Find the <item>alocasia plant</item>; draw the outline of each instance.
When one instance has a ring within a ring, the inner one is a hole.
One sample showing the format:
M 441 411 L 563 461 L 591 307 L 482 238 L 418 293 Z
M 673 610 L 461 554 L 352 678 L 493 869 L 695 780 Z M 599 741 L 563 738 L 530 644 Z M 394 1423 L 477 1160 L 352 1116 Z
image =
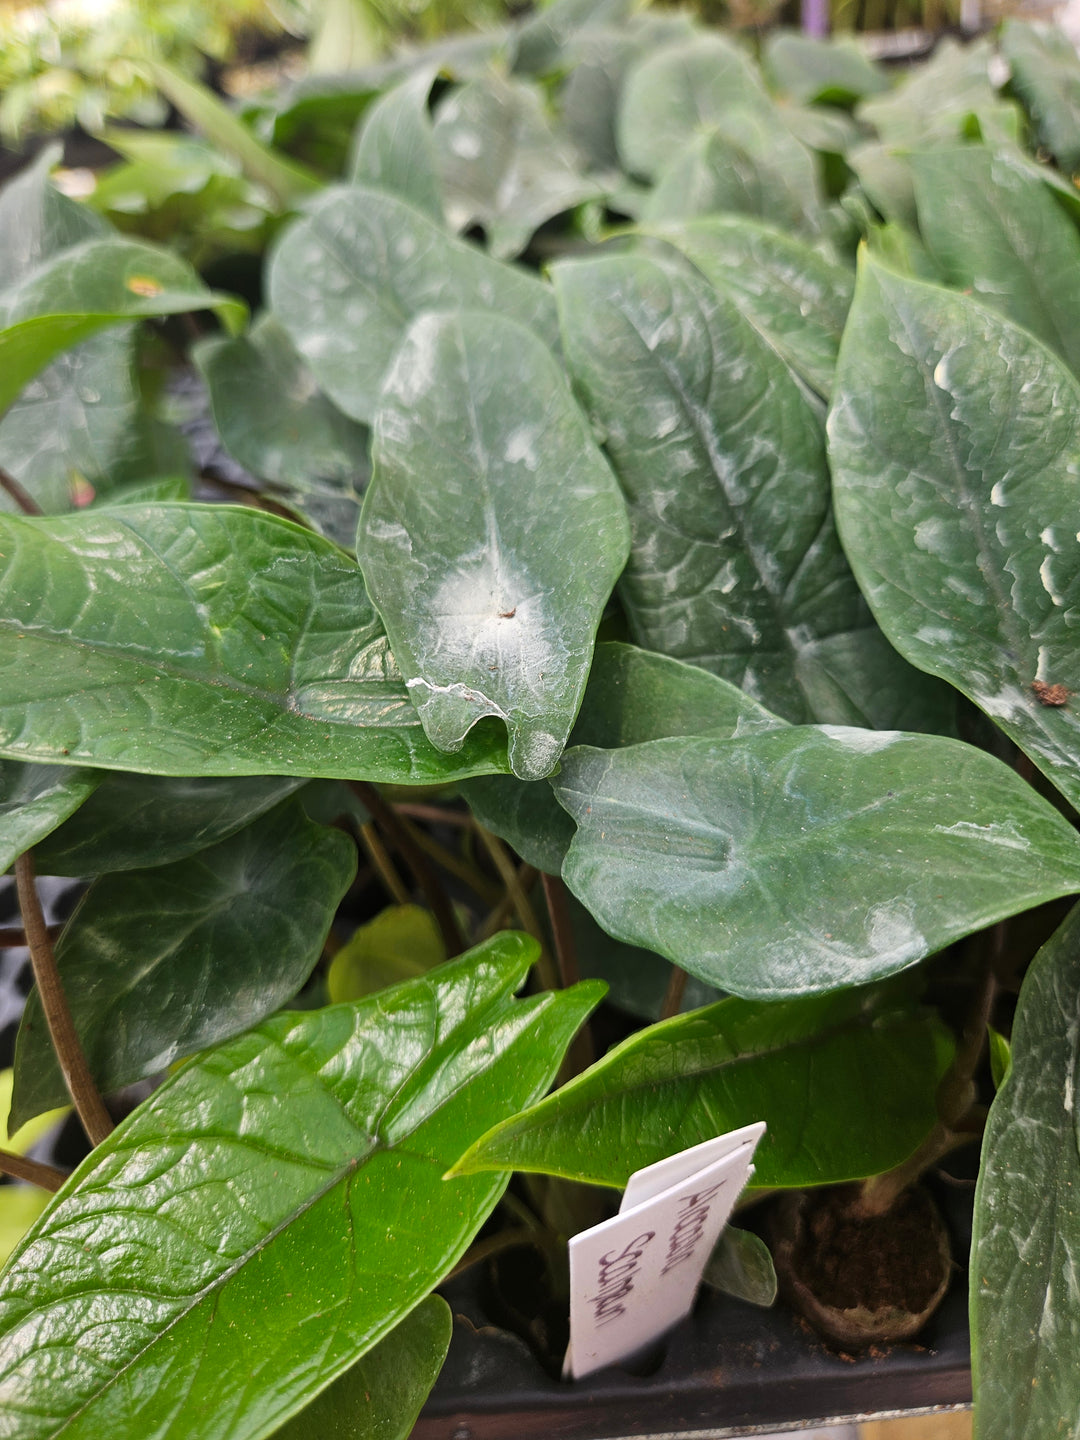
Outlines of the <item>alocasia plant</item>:
M 259 211 L 246 251 L 274 231 L 257 315 L 190 266 L 223 185 L 189 188 L 177 255 L 160 244 L 161 196 L 109 227 L 124 186 L 152 183 L 131 158 L 88 207 L 53 187 L 48 153 L 0 194 L 0 847 L 16 871 L 36 979 L 14 1053 L 13 1127 L 73 1097 L 96 1144 L 71 1176 L 13 1150 L 0 1168 L 57 1190 L 0 1275 L 0 1437 L 143 1440 L 408 1434 L 449 1342 L 441 1280 L 524 1236 L 553 1266 L 568 1232 L 605 1212 L 563 1181 L 620 1187 L 634 1169 L 745 1123 L 767 1121 L 756 1183 L 783 1191 L 853 1183 L 856 1214 L 889 1216 L 926 1167 L 986 1129 L 971 1274 L 978 1435 L 989 1440 L 1080 1431 L 1080 1394 L 1072 1381 L 1080 1223 L 1075 1199 L 1076 911 L 1049 933 L 1080 886 L 1079 571 L 1078 215 L 1070 174 L 1080 152 L 1080 60 L 1050 33 L 1009 23 L 1005 93 L 985 41 L 894 79 L 852 48 L 774 38 L 761 69 L 742 43 L 675 16 L 630 16 L 623 0 L 559 0 L 498 36 L 443 44 L 359 76 L 309 81 L 239 113 L 169 71 L 158 82 L 208 142 L 188 154 Z M 759 1239 L 734 1231 L 709 1269 L 714 1283 L 767 1304 L 776 1290 Z M 34 871 L 87 884 L 58 937 L 42 921 Z M 162 368 L 202 376 L 206 407 L 184 430 Z M 114 1129 L 101 1099 L 138 1080 L 153 1092 Z M 603 993 L 620 1036 L 605 1056 L 583 1024 Z M 215 430 L 216 464 L 188 453 L 196 424 Z

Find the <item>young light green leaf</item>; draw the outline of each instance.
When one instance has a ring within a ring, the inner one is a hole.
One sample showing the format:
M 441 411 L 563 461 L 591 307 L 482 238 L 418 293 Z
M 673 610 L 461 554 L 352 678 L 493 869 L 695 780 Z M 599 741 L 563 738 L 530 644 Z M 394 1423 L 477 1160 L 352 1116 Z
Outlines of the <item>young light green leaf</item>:
M 158 247 L 121 238 L 92 239 L 59 254 L 0 295 L 0 412 L 8 407 L 32 378 L 60 353 L 125 319 L 179 313 L 215 308 L 229 329 L 241 326 L 247 313 L 242 302 L 207 289 L 186 262 Z
M 24 1440 L 45 1440 L 62 1428 L 67 1440 L 146 1440 L 182 1422 L 202 1440 L 260 1440 L 273 1432 L 391 1331 L 456 1263 L 505 1188 L 507 1174 L 444 1181 L 445 1171 L 483 1131 L 537 1099 L 551 1082 L 567 1043 L 602 991 L 595 983 L 515 1001 L 513 997 L 538 949 L 529 937 L 504 934 L 425 977 L 356 1004 L 276 1017 L 182 1066 L 84 1161 L 12 1257 L 0 1283 L 0 1382 L 6 1425 Z
M 697 737 L 653 741 L 613 752 L 580 747 L 567 753 L 552 787 L 579 827 L 562 868 L 564 880 L 611 935 L 654 950 L 719 988 L 747 997 L 778 998 L 864 983 L 907 967 L 954 940 L 1043 901 L 1080 890 L 1080 840 L 1058 813 L 1000 761 L 973 747 L 938 737 L 823 726 L 797 728 L 727 740 Z M 854 876 L 858 885 L 859 905 L 848 903 Z
M 21 281 L 38 266 L 58 253 L 89 239 L 102 237 L 108 233 L 108 226 L 92 210 L 63 194 L 51 183 L 50 174 L 62 157 L 62 146 L 54 144 L 44 147 L 33 162 L 0 190 L 0 293 Z
M 947 706 L 891 652 L 870 617 L 835 534 L 819 407 L 732 300 L 679 258 L 620 255 L 559 264 L 553 269 L 568 361 L 605 442 L 629 505 L 633 535 L 631 557 L 620 587 L 634 636 L 641 644 L 707 668 L 748 691 L 785 719 L 922 728 L 947 723 Z
M 448 94 L 438 105 L 434 125 L 434 143 L 448 221 L 460 232 L 478 223 L 485 231 L 492 254 L 504 260 L 519 254 L 543 222 L 601 193 L 595 183 L 580 174 L 574 153 L 557 138 L 545 113 L 542 90 L 536 85 L 493 74 L 471 81 Z
M 354 186 L 329 188 L 307 207 L 307 213 L 286 231 L 270 259 L 268 282 L 271 307 L 326 393 L 348 416 L 371 423 L 382 385 L 397 347 L 414 317 L 426 310 L 483 308 L 526 324 L 554 349 L 559 331 L 551 289 L 533 276 L 497 262 L 472 245 L 456 239 L 410 205 L 386 193 Z
M 763 1240 L 752 1232 L 728 1225 L 724 1230 L 708 1261 L 702 1278 L 711 1288 L 762 1308 L 772 1307 L 778 1292 L 778 1282 L 770 1250 Z
M 92 770 L 58 765 L 27 765 L 12 761 L 0 761 L 0 873 L 6 872 L 20 855 L 37 844 L 70 817 L 90 798 L 102 777 Z
M 1080 235 L 1041 179 L 1016 163 L 1008 153 L 970 145 L 928 149 L 911 155 L 920 232 L 945 282 L 972 295 L 1026 328 L 1062 357 L 1076 373 L 1080 371 Z
M 622 1188 L 633 1171 L 725 1131 L 764 1119 L 768 1127 L 755 1155 L 755 1185 L 800 1187 L 860 1178 L 891 1168 L 912 1153 L 936 1121 L 935 1091 L 952 1051 L 952 1039 L 938 1018 L 889 986 L 765 1005 L 732 998 L 641 1030 L 609 1051 L 603 1059 L 527 1111 L 501 1123 L 476 1142 L 455 1168 L 462 1173 L 506 1166 Z M 852 1084 L 856 1075 L 873 1075 L 873 1084 Z
M 616 748 L 666 736 L 708 733 L 733 735 L 780 727 L 786 724 L 742 691 L 704 670 L 631 645 L 608 642 L 596 646 L 583 702 L 571 736 L 571 743 Z M 558 875 L 575 827 L 545 781 L 525 782 L 511 776 L 490 776 L 462 782 L 461 789 L 479 822 L 508 842 L 526 862 L 549 874 Z
M 318 176 L 296 161 L 275 152 L 259 140 L 213 91 L 160 61 L 146 61 L 146 65 L 159 89 L 191 124 L 213 144 L 237 160 L 247 175 L 270 192 L 282 209 L 290 208 L 318 189 L 321 183 Z
M 347 417 L 322 393 L 308 367 L 295 350 L 285 331 L 272 314 L 264 314 L 246 336 L 201 341 L 192 354 L 207 383 L 214 420 L 227 453 L 253 474 L 292 491 L 329 486 L 346 494 L 362 491 L 369 472 L 369 435 L 366 429 Z
M 441 1296 L 431 1295 L 405 1318 L 390 1333 L 286 1425 L 274 1432 L 275 1440 L 408 1440 L 423 1404 L 437 1378 L 449 1346 L 453 1325 L 452 1312 Z
M 1072 174 L 1080 170 L 1080 64 L 1075 45 L 1057 26 L 1031 23 L 1009 17 L 1004 23 L 1001 33 L 1001 51 L 1011 68 L 1013 86 L 1032 115 L 1042 144 L 1053 154 L 1066 172 Z
M 853 291 L 852 274 L 797 238 L 746 216 L 711 216 L 681 223 L 659 221 L 647 228 L 683 253 L 717 290 L 737 306 L 742 316 L 809 386 L 826 399 L 831 391 L 837 354 Z
M 772 104 L 748 55 L 736 44 L 716 33 L 700 34 L 684 44 L 668 46 L 642 60 L 629 72 L 621 98 L 617 127 L 619 153 L 628 172 L 655 180 L 665 166 L 684 148 L 698 129 L 716 124 L 727 110 L 736 107 L 767 108 Z
M 507 723 L 511 768 L 522 779 L 539 779 L 554 768 L 581 703 L 601 613 L 627 556 L 630 535 L 620 490 L 555 359 L 535 335 L 513 320 L 466 311 L 419 316 L 405 336 L 386 381 L 374 425 L 372 479 L 362 511 L 356 546 L 369 591 L 385 622 L 391 646 L 429 738 L 442 750 L 456 751 L 477 720 L 493 714 Z
M 660 173 L 642 216 L 645 223 L 724 213 L 746 214 L 796 233 L 815 235 L 822 231 L 822 204 L 813 160 L 809 151 L 792 135 L 774 108 L 759 102 L 752 106 L 730 106 L 712 126 L 696 132 Z
M 504 742 L 490 733 L 477 733 L 453 761 L 433 748 L 424 735 L 355 562 L 313 532 L 259 511 L 216 505 L 105 507 L 51 520 L 0 517 L 0 754 L 13 758 L 185 776 L 298 774 L 308 777 L 354 777 L 414 784 L 506 769 Z
M 327 977 L 328 992 L 333 1003 L 358 999 L 397 983 L 423 975 L 446 960 L 446 947 L 432 912 L 415 904 L 389 906 L 373 919 L 360 927 L 334 956 Z
M 304 781 L 296 777 L 250 776 L 212 778 L 162 777 L 119 771 L 108 772 L 87 770 L 74 773 L 93 777 L 97 787 L 76 812 L 35 847 L 37 867 L 41 874 L 82 877 L 170 864 L 213 846 L 245 827 L 295 791 Z M 62 773 L 52 766 L 32 768 L 54 775 Z
M 428 98 L 438 70 L 436 65 L 425 65 L 383 94 L 364 115 L 356 134 L 348 169 L 351 182 L 386 190 L 401 197 L 441 224 L 444 217 L 432 123 L 428 110 Z
M 774 31 L 766 37 L 763 58 L 764 69 L 775 87 L 798 104 L 848 105 L 860 99 L 890 89 L 890 81 L 884 70 L 874 63 L 854 40 L 844 37 L 826 41 L 789 31 Z
M 998 1090 L 1008 1077 L 1012 1065 L 1010 1041 L 992 1026 L 987 1026 L 989 1057 L 994 1090 Z
M 356 873 L 356 847 L 342 831 L 311 823 L 296 800 L 290 800 L 220 843 L 173 864 L 101 877 L 83 897 L 56 946 L 56 964 L 89 1067 L 100 1090 L 107 1093 L 166 1069 L 174 1061 L 251 1027 L 296 996 L 318 960 L 336 908 Z M 14 1096 L 9 1124 L 15 1128 L 39 1113 L 64 1103 L 67 1091 L 35 989 L 28 1000 L 16 1043 Z
M 1075 1435 L 1080 1427 L 1080 1399 L 1070 1358 L 1080 1343 L 1080 1318 L 1075 1301 L 1080 1259 L 1080 1167 L 1074 1097 L 1078 1076 L 1078 1014 L 1080 1010 L 1080 910 L 1078 906 L 1040 951 L 1024 979 L 1013 1028 L 1012 1068 L 992 1104 L 983 1141 L 972 1242 L 970 1307 L 977 1440 L 1041 1440 L 1050 1435 Z
M 965 296 L 894 274 L 866 258 L 842 347 L 829 430 L 835 505 L 845 548 L 876 617 L 895 647 L 920 669 L 947 679 L 984 709 L 1074 803 L 1080 803 L 1080 723 L 1069 697 L 1080 688 L 1080 659 L 1073 639 L 1072 618 L 1080 591 L 1080 516 L 1075 478 L 1080 462 L 1080 387 L 1061 361 L 1026 332 Z

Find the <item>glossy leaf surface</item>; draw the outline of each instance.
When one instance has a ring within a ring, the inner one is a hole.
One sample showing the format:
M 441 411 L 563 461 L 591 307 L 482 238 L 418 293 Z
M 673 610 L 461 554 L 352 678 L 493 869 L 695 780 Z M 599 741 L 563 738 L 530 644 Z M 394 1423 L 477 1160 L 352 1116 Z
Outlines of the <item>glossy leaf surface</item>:
M 353 183 L 383 189 L 407 201 L 439 223 L 444 219 L 432 122 L 428 110 L 428 99 L 437 71 L 435 66 L 422 66 L 406 79 L 380 96 L 362 118 L 350 159 L 349 177 Z
M 26 765 L 13 761 L 0 761 L 0 873 L 6 872 L 21 854 L 37 844 L 65 821 L 85 803 L 100 782 L 101 776 L 92 770 L 67 766 Z
M 304 781 L 294 777 L 174 778 L 123 772 L 82 771 L 99 783 L 88 801 L 35 848 L 39 873 L 80 877 L 171 864 L 212 846 L 243 828 L 296 790 Z
M 717 34 L 706 34 L 680 45 L 667 46 L 642 60 L 629 74 L 621 96 L 617 127 L 618 145 L 623 164 L 629 172 L 654 180 L 700 128 L 716 123 L 724 112 L 737 106 L 767 107 L 770 103 L 755 67 L 741 47 Z
M 1080 464 L 1080 387 L 1061 361 L 1021 329 L 967 297 L 908 279 L 866 261 L 843 345 L 829 430 L 837 519 L 848 555 L 880 623 L 896 647 L 918 667 L 947 679 L 989 714 L 1074 803 L 1080 802 L 1080 723 L 1070 696 L 1080 689 L 1080 664 L 1072 626 L 1080 589 L 1080 516 L 1075 475 Z M 1043 703 L 1032 686 L 1065 687 L 1048 695 L 1065 703 Z
M 448 221 L 460 232 L 477 223 L 485 229 L 492 255 L 505 259 L 519 254 L 543 222 L 598 194 L 597 185 L 580 174 L 573 152 L 557 137 L 545 113 L 542 91 L 535 85 L 493 74 L 472 81 L 448 94 L 436 110 L 434 140 Z
M 1063 358 L 1075 372 L 1080 370 L 1080 235 L 1040 178 L 1015 163 L 1008 154 L 972 145 L 925 150 L 911 155 L 920 231 L 943 279 L 1028 329 Z
M 629 505 L 633 537 L 630 562 L 619 586 L 634 636 L 641 644 L 702 666 L 745 689 L 786 720 L 923 728 L 939 724 L 946 705 L 895 656 L 873 624 L 834 532 L 821 414 L 791 371 L 735 304 L 686 263 L 626 255 L 560 263 L 554 271 L 568 362 L 599 426 Z
M 973 1377 L 978 1387 L 977 1440 L 1040 1440 L 1049 1435 L 1075 1435 L 1080 1427 L 1080 1399 L 1070 1358 L 1080 1343 L 1080 1318 L 1075 1301 L 1080 1263 L 1080 1158 L 1074 1102 L 1080 1058 L 1076 1020 L 1080 1002 L 1080 909 L 1075 908 L 1036 957 L 1023 982 L 1013 1028 L 1011 1069 L 992 1105 L 984 1137 L 971 1254 L 971 1316 Z
M 56 944 L 56 962 L 87 1061 L 100 1090 L 106 1094 L 165 1069 L 176 1060 L 245 1030 L 295 998 L 318 960 L 335 911 L 356 871 L 356 847 L 343 832 L 309 822 L 297 801 L 289 801 L 218 844 L 174 864 L 101 877 L 82 899 Z M 64 1102 L 67 1092 L 35 990 L 27 1001 L 16 1046 L 13 1126 Z
M 531 327 L 549 346 L 557 344 L 557 322 L 550 288 L 532 276 L 498 263 L 470 244 L 451 237 L 425 215 L 393 196 L 358 186 L 329 188 L 307 207 L 306 214 L 287 230 L 271 258 L 268 280 L 271 307 L 327 394 L 349 416 L 368 423 L 373 419 L 382 385 L 394 354 L 412 319 L 426 309 L 485 308 Z
M 699 668 L 627 644 L 608 642 L 597 645 L 585 694 L 570 743 L 615 748 L 667 736 L 709 733 L 733 735 L 784 726 L 784 722 L 735 687 Z M 525 782 L 509 776 L 490 776 L 464 782 L 461 788 L 479 822 L 510 843 L 522 858 L 546 873 L 558 875 L 574 830 L 573 822 L 556 800 L 547 781 Z
M 1034 118 L 1040 139 L 1069 175 L 1080 169 L 1080 62 L 1074 44 L 1055 26 L 1029 24 L 1017 19 L 1006 19 L 1001 34 L 1001 50 L 1011 68 L 1013 86 Z
M 461 1171 L 505 1165 L 622 1187 L 634 1170 L 729 1130 L 763 1119 L 768 1127 L 755 1155 L 755 1186 L 799 1186 L 832 1183 L 878 1173 L 897 1164 L 915 1149 L 936 1120 L 935 1089 L 951 1054 L 952 1041 L 940 1021 L 889 986 L 767 1005 L 732 998 L 644 1029 L 612 1049 L 602 1060 L 523 1114 L 504 1122 L 480 1139 L 461 1161 Z M 853 1076 L 874 1076 L 871 1084 L 853 1083 Z
M 1080 891 L 1080 840 L 1055 810 L 1003 764 L 976 748 L 943 738 L 830 727 L 801 727 L 729 740 L 696 737 L 655 741 L 614 752 L 580 747 L 567 753 L 552 787 L 579 827 L 563 867 L 563 879 L 611 935 L 654 950 L 719 988 L 748 997 L 777 998 L 863 983 L 900 970 L 956 939 L 1044 900 Z
M 41 1440 L 62 1428 L 69 1440 L 163 1440 L 178 1423 L 201 1440 L 262 1440 L 383 1338 L 456 1262 L 506 1186 L 506 1174 L 444 1182 L 444 1172 L 481 1132 L 543 1094 L 575 1029 L 598 997 L 593 985 L 518 1001 L 511 997 L 538 951 L 528 938 L 505 934 L 434 973 L 365 1001 L 302 1014 L 282 1014 L 183 1066 L 85 1160 L 10 1261 L 0 1286 L 0 1435 Z
M 355 563 L 321 537 L 259 511 L 212 505 L 116 506 L 47 521 L 10 517 L 0 520 L 4 568 L 0 581 L 0 752 L 13 757 L 185 776 L 276 774 L 364 778 L 414 783 L 505 768 L 499 741 L 478 736 L 452 761 L 433 749 L 424 736 Z
M 825 398 L 830 394 L 840 340 L 853 293 L 853 276 L 801 240 L 746 217 L 712 216 L 679 224 L 660 222 L 649 228 L 683 253 L 714 287 L 737 306 L 742 316 L 806 383 Z
M 476 720 L 493 714 L 507 723 L 512 771 L 523 779 L 539 779 L 554 767 L 576 715 L 590 667 L 596 626 L 628 552 L 628 525 L 620 490 L 553 356 L 533 333 L 513 321 L 477 312 L 420 316 L 408 331 L 387 378 L 373 429 L 373 476 L 362 511 L 356 546 L 368 588 L 385 622 L 391 646 L 429 738 L 442 750 L 457 751 Z
M 62 351 L 125 319 L 179 313 L 202 309 L 217 308 L 224 322 L 234 329 L 244 322 L 244 304 L 208 290 L 186 263 L 161 248 L 134 241 L 105 238 L 91 239 L 56 256 L 0 295 L 0 410 L 6 409 L 33 377 Z
M 207 384 L 215 423 L 227 452 L 251 473 L 290 490 L 329 486 L 345 495 L 362 490 L 369 472 L 369 436 L 366 428 L 345 416 L 320 390 L 312 374 L 294 348 L 286 332 L 272 315 L 263 315 L 247 335 L 201 342 L 193 354 Z
M 274 1432 L 276 1440 L 408 1440 L 422 1406 L 436 1380 L 448 1350 L 454 1319 L 447 1303 L 437 1294 L 426 1298 L 378 1344 L 282 1428 Z

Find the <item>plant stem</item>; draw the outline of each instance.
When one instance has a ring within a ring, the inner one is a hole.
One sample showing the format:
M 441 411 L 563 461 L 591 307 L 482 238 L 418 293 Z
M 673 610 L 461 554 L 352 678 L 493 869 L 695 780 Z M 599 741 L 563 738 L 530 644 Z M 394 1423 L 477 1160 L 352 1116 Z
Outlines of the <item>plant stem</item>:
M 565 888 L 561 878 L 541 872 L 541 880 L 548 911 L 554 943 L 556 960 L 562 987 L 566 988 L 578 982 L 580 977 L 576 946 Z M 587 1020 L 574 1037 L 567 1051 L 557 1078 L 560 1084 L 589 1068 L 596 1056 L 590 1026 Z
M 411 819 L 435 823 L 442 823 L 464 829 L 471 826 L 472 818 L 467 812 L 416 802 L 395 802 L 394 808 L 401 814 Z
M 510 859 L 507 850 L 500 840 L 477 823 L 474 829 L 487 850 L 505 886 L 522 926 L 540 944 L 541 952 L 536 967 L 537 976 L 544 990 L 558 990 L 560 985 L 559 977 L 545 944 L 544 937 L 535 912 L 527 894 L 521 884 L 521 878 Z
M 360 841 L 371 864 L 387 892 L 396 904 L 404 906 L 412 902 L 403 882 L 398 874 L 373 822 L 369 821 L 359 827 Z
M 480 927 L 477 939 L 486 939 L 504 927 L 507 919 L 514 906 L 514 895 L 508 891 L 488 915 Z M 519 889 L 526 894 L 531 890 L 538 876 L 539 872 L 532 866 L 524 864 L 517 870 L 517 884 Z
M 659 1016 L 660 1021 L 672 1018 L 680 1012 L 683 998 L 688 977 L 687 972 L 680 967 L 673 964 L 670 978 L 663 998 Z
M 51 1192 L 56 1192 L 68 1178 L 68 1173 L 54 1166 L 0 1149 L 0 1171 L 16 1179 L 26 1181 Z
M 0 927 L 0 949 L 23 948 L 27 946 L 26 931 L 19 927 Z M 55 939 L 63 928 L 60 924 L 46 927 L 50 939 Z
M 423 831 L 413 825 L 403 813 L 400 806 L 395 806 L 400 818 L 414 843 L 446 871 L 462 881 L 485 903 L 492 904 L 502 893 L 500 887 L 467 861 L 449 850 Z
M 45 1019 L 63 1077 L 74 1106 L 92 1144 L 97 1146 L 112 1132 L 113 1123 L 90 1072 L 61 983 L 52 946 L 36 889 L 34 867 L 30 853 L 26 852 L 15 861 L 15 869 L 18 897 L 34 975 Z
M 423 892 L 441 933 L 448 958 L 462 953 L 466 946 L 451 902 L 423 851 L 414 843 L 407 826 L 372 783 L 354 780 L 347 782 L 406 862 Z
M 536 1231 L 526 1228 L 518 1228 L 501 1231 L 475 1243 L 445 1278 L 452 1279 L 477 1264 L 501 1252 L 526 1245 L 535 1245 L 537 1240 Z
M 5 469 L 0 466 L 0 486 L 10 497 L 24 515 L 33 516 L 40 516 L 44 513 L 42 509 L 24 487 Z

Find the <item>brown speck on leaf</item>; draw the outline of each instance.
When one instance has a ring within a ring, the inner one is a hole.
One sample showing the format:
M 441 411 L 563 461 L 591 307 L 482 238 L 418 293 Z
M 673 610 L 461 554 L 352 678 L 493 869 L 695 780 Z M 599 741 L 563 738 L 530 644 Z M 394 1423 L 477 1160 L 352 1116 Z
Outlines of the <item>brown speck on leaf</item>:
M 505 619 L 513 618 L 516 614 L 516 605 L 514 608 L 506 612 L 499 612 L 499 618 L 507 618 Z
M 1031 688 L 1036 697 L 1042 705 L 1050 707 L 1060 707 L 1066 705 L 1071 697 L 1071 693 L 1067 687 L 1061 684 L 1050 684 L 1036 679 L 1032 684 Z
M 146 297 L 151 297 L 160 294 L 164 287 L 156 280 L 150 277 L 136 275 L 129 278 L 126 282 L 126 287 L 134 294 Z

